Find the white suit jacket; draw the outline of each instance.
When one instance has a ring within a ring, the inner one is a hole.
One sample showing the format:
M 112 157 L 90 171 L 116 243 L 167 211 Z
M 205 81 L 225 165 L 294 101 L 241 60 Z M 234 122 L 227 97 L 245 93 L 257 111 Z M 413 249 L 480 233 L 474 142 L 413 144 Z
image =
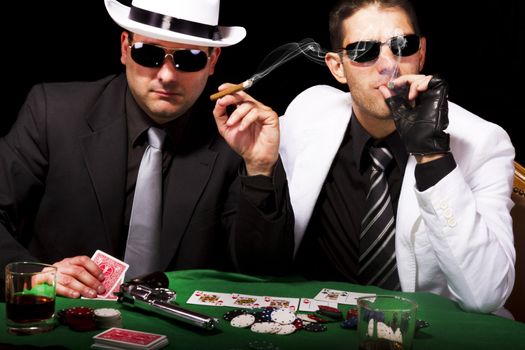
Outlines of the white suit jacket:
M 450 145 L 457 167 L 437 184 L 423 192 L 416 190 L 414 173 L 416 162 L 413 156 L 408 159 L 400 195 L 396 219 L 396 255 L 402 291 L 429 291 L 456 300 L 465 310 L 481 312 L 492 312 L 502 307 L 512 290 L 515 276 L 514 268 L 515 254 L 510 210 L 514 204 L 510 198 L 512 188 L 514 149 L 506 132 L 500 127 L 478 117 L 455 104 L 449 102 L 449 126 L 446 131 L 450 134 Z M 281 131 L 281 156 L 287 173 L 292 204 L 296 218 L 295 235 L 296 252 L 302 239 L 324 181 L 339 148 L 351 116 L 351 95 L 330 86 L 319 85 L 306 90 L 294 99 L 280 119 Z

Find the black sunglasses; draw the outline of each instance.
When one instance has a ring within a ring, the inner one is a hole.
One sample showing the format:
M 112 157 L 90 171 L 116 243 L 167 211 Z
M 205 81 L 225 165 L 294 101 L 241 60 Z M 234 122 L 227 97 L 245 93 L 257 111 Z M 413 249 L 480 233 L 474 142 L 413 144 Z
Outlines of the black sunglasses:
M 132 59 L 137 63 L 145 67 L 154 68 L 162 66 L 166 57 L 171 56 L 174 65 L 177 70 L 184 72 L 196 72 L 202 70 L 207 65 L 208 59 L 207 53 L 198 49 L 171 49 L 156 45 L 140 42 L 136 42 L 130 45 Z
M 402 57 L 413 55 L 420 49 L 420 37 L 415 34 L 408 34 L 393 37 L 383 42 L 373 40 L 367 41 L 360 41 L 348 44 L 344 49 L 347 53 L 349 59 L 358 63 L 364 63 L 372 61 L 379 57 L 381 48 L 385 44 L 389 46 L 394 55 Z

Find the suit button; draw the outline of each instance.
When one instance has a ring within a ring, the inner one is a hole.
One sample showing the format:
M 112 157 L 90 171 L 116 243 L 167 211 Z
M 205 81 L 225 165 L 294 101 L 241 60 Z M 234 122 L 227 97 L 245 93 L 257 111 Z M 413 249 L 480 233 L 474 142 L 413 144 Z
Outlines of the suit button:
M 447 221 L 448 225 L 451 227 L 455 227 L 457 223 L 457 221 L 452 217 L 453 218 L 449 218 Z
M 448 219 L 450 219 L 452 217 L 452 213 L 450 209 L 451 208 L 447 208 L 444 212 L 444 217 Z
M 447 202 L 443 201 L 440 203 L 440 208 L 444 210 L 448 208 L 448 206 Z

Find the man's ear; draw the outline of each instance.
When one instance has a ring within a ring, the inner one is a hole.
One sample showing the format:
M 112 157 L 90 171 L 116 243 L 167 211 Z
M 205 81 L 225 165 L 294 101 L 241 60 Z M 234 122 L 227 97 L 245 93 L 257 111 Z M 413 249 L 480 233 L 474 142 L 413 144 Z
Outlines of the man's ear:
M 325 56 L 325 62 L 329 69 L 331 73 L 335 78 L 339 82 L 343 84 L 347 84 L 347 81 L 342 61 L 342 57 L 337 53 L 332 52 L 328 52 Z
M 121 56 L 120 60 L 123 65 L 125 65 L 128 58 L 129 48 L 129 43 L 128 39 L 129 33 L 125 31 L 124 30 L 121 34 Z
M 212 49 L 209 60 L 209 75 L 213 75 L 214 74 L 215 68 L 216 65 L 221 52 L 221 48 L 220 47 L 216 47 Z
M 420 41 L 420 45 L 419 56 L 420 54 L 419 61 L 419 71 L 420 73 L 423 69 L 425 61 L 426 55 L 426 39 L 425 37 L 421 37 Z

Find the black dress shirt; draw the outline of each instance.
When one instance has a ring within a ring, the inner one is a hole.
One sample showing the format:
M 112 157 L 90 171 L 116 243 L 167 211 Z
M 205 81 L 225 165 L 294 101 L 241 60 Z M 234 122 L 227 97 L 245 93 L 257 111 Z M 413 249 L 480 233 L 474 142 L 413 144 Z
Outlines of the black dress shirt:
M 394 154 L 394 159 L 389 165 L 385 172 L 387 179 L 394 212 L 396 214 L 405 169 L 408 157 L 405 147 L 398 133 L 394 132 L 382 140 L 374 140 L 360 124 L 354 114 L 350 121 L 339 149 L 335 156 L 320 193 L 302 242 L 298 250 L 294 264 L 295 271 L 311 279 L 341 281 L 358 283 L 356 278 L 358 269 L 359 237 L 362 219 L 365 214 L 366 195 L 370 186 L 371 160 L 367 150 L 371 145 L 387 147 Z M 449 155 L 422 167 L 416 165 L 416 182 L 419 190 L 423 190 L 435 184 L 456 166 L 450 153 Z M 431 167 L 427 165 L 434 163 Z

